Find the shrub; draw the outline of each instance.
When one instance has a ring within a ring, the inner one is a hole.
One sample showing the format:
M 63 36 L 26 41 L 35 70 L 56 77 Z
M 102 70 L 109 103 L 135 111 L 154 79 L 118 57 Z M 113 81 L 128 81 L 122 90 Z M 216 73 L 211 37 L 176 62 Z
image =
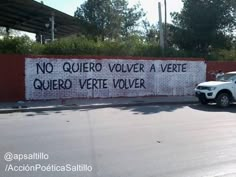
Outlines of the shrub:
M 137 36 L 131 36 L 125 39 L 109 40 L 104 41 L 97 39 L 96 41 L 82 36 L 80 37 L 73 36 L 65 38 L 60 39 L 43 45 L 32 41 L 26 36 L 21 37 L 5 37 L 2 39 L 0 39 L 0 53 L 5 54 L 23 54 L 46 55 L 85 55 L 120 56 L 128 56 L 151 57 L 162 57 L 162 52 L 160 47 L 157 42 L 149 42 L 143 41 L 141 37 Z M 165 57 L 199 57 L 204 58 L 208 60 L 236 60 L 236 49 L 226 50 L 212 50 L 207 56 L 203 56 L 202 54 L 191 51 L 178 50 L 175 48 L 169 48 L 165 50 Z
M 31 48 L 32 42 L 27 35 L 22 37 L 5 37 L 2 39 L 0 39 L 0 53 L 5 54 L 26 54 L 31 53 Z

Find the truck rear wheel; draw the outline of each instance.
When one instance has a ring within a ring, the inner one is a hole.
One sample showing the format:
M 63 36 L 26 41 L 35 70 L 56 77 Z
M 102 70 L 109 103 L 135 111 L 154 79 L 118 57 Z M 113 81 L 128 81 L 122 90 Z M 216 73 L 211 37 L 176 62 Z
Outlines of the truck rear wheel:
M 225 93 L 222 93 L 218 95 L 216 99 L 217 106 L 224 108 L 222 107 L 228 107 L 230 103 L 230 98 L 229 94 Z

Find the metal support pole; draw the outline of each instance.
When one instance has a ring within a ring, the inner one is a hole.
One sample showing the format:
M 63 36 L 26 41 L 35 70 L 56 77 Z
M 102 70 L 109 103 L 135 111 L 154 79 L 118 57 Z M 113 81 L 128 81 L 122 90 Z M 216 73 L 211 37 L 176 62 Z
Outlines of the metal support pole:
M 55 23 L 54 14 L 52 14 L 52 16 L 50 20 L 51 20 L 51 40 L 54 41 L 55 35 L 54 37 L 55 27 Z
M 162 50 L 162 54 L 164 55 L 164 37 L 163 30 L 162 17 L 161 8 L 161 4 L 159 1 L 158 5 L 159 13 L 159 23 L 160 37 L 160 46 Z
M 10 31 L 9 27 L 6 27 L 6 36 L 9 37 L 10 36 L 10 32 L 9 29 Z
M 40 34 L 40 44 L 43 44 L 43 36 L 44 35 Z

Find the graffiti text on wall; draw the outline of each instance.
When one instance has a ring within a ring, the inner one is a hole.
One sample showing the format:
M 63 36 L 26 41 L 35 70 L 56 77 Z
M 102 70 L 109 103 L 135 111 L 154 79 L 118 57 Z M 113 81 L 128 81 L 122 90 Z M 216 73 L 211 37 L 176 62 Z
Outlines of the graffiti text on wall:
M 106 59 L 102 60 L 88 59 L 41 59 L 26 59 L 25 65 L 26 79 L 26 95 L 27 99 L 52 99 L 63 98 L 86 97 L 105 97 L 130 96 L 163 95 L 189 94 L 189 90 L 186 90 L 186 86 L 192 89 L 191 84 L 196 83 L 205 79 L 204 74 L 200 74 L 205 72 L 205 64 L 201 61 L 152 60 L 124 60 Z M 180 88 L 185 89 L 185 92 L 177 93 Z M 169 90 L 172 86 L 172 90 L 169 94 L 164 89 Z M 183 82 L 190 78 L 191 76 L 192 81 Z M 192 77 L 197 75 L 199 77 Z

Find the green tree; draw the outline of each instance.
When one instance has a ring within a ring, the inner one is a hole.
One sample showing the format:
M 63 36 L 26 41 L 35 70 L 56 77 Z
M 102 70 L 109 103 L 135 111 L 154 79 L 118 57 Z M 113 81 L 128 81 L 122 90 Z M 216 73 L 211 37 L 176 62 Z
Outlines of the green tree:
M 130 35 L 134 35 L 137 31 L 136 27 L 139 25 L 139 21 L 146 15 L 143 10 L 140 6 L 140 4 L 137 4 L 130 8 L 127 7 L 128 5 L 127 3 L 127 5 L 124 11 L 124 21 L 122 23 L 122 35 L 126 37 L 128 37 Z
M 181 49 L 190 50 L 201 53 L 206 54 L 209 48 L 209 47 L 216 48 L 225 48 L 230 47 L 232 38 L 232 32 L 235 27 L 236 22 L 233 14 L 234 8 L 231 0 L 183 0 L 183 10 L 179 13 L 173 13 L 172 16 L 174 25 L 175 26 L 171 28 L 174 35 L 173 38 L 174 43 Z
M 159 42 L 159 32 L 158 28 L 154 25 L 151 25 L 147 20 L 143 20 L 144 35 L 145 41 L 149 42 L 150 43 L 155 43 Z
M 127 36 L 134 31 L 135 27 L 138 25 L 138 21 L 144 16 L 143 10 L 140 7 L 140 5 L 136 5 L 132 7 L 128 7 L 128 2 L 125 0 L 88 0 L 78 8 L 75 13 L 75 17 L 76 17 L 83 21 L 88 23 L 87 30 L 89 35 L 96 37 L 100 37 L 104 40 L 105 38 L 114 39 L 123 36 Z

